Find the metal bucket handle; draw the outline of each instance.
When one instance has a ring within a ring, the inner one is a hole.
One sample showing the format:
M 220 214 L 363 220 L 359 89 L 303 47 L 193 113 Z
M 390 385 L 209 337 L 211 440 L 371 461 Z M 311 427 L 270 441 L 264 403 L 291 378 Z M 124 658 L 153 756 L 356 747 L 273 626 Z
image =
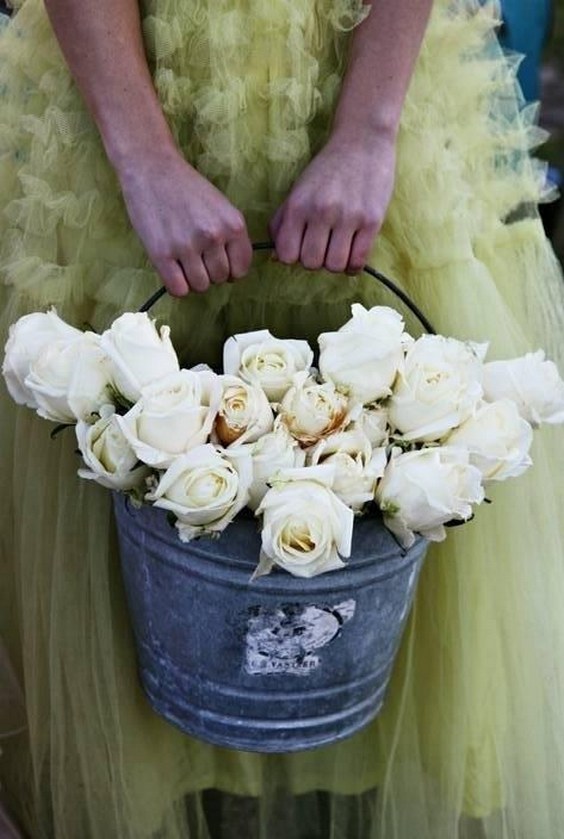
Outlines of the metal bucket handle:
M 402 301 L 407 308 L 412 312 L 422 325 L 427 334 L 437 334 L 433 326 L 417 306 L 401 288 L 390 279 L 380 272 L 366 264 L 359 273 L 365 273 L 375 279 L 383 285 Z M 148 312 L 157 301 L 168 292 L 164 286 L 157 291 L 140 307 L 139 312 Z M 266 241 L 264 242 L 257 242 L 252 244 L 253 251 L 271 251 L 275 249 L 273 241 Z

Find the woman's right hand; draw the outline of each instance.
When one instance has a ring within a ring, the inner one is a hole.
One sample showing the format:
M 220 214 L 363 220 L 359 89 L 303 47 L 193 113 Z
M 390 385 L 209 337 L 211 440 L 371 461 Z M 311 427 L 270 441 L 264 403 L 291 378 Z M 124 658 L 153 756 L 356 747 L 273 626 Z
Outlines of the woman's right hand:
M 181 297 L 191 291 L 204 292 L 211 284 L 241 277 L 249 270 L 252 252 L 244 218 L 221 193 L 185 161 L 177 148 L 162 110 L 147 62 L 139 0 L 99 0 L 95 3 L 78 3 L 74 0 L 43 0 L 55 34 L 71 72 L 98 127 L 108 158 L 120 181 L 130 219 L 164 285 L 171 294 Z
M 131 223 L 143 244 L 150 259 L 167 289 L 173 296 L 184 296 L 190 291 L 205 292 L 211 283 L 217 284 L 242 277 L 248 272 L 252 257 L 252 247 L 243 216 L 222 193 L 185 161 L 178 151 L 153 152 L 128 162 L 126 170 L 117 171 Z

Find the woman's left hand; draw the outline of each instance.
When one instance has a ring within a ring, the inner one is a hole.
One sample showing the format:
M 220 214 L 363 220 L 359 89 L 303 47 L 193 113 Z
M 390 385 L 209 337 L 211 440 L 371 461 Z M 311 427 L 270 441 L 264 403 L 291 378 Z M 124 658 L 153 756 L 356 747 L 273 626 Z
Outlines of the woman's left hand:
M 290 264 L 301 262 L 305 268 L 315 270 L 323 268 L 333 272 L 358 273 L 366 263 L 374 240 L 382 225 L 393 190 L 395 163 L 395 138 L 370 133 L 366 138 L 332 135 L 327 143 L 306 168 L 271 221 L 270 229 L 275 245 L 277 257 L 281 262 Z

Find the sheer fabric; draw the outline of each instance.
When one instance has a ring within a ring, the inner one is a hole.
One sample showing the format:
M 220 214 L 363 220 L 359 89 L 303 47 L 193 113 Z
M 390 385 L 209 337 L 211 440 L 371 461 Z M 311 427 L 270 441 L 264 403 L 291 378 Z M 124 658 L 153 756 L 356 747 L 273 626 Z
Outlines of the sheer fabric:
M 263 756 L 212 748 L 172 729 L 150 710 L 138 686 L 133 646 L 121 584 L 108 492 L 78 479 L 71 438 L 49 439 L 49 426 L 3 396 L 0 464 L 6 488 L 0 509 L 2 633 L 25 691 L 27 731 L 1 741 L 0 776 L 15 811 L 33 837 L 65 839 L 278 839 L 533 839 L 556 839 L 564 834 L 564 683 L 564 574 L 562 526 L 562 436 L 552 431 L 538 432 L 531 473 L 492 494 L 494 502 L 430 552 L 384 711 L 370 727 L 335 747 L 293 755 Z M 495 39 L 495 7 L 474 3 L 437 1 L 403 114 L 395 195 L 370 261 L 399 280 L 442 333 L 491 341 L 493 357 L 513 356 L 542 345 L 563 366 L 563 280 L 534 209 L 543 192 L 544 174 L 527 153 L 542 138 L 515 85 L 515 66 L 503 57 Z M 141 4 L 148 54 L 163 107 L 184 153 L 242 208 L 255 238 L 264 238 L 269 216 L 325 136 L 345 64 L 348 32 L 363 16 L 361 0 L 147 0 Z M 52 304 L 71 322 L 104 328 L 117 313 L 136 308 L 159 284 L 127 220 L 115 177 L 63 62 L 40 0 L 25 0 L 0 38 L 0 158 L 2 338 L 18 315 Z M 163 301 L 155 313 L 172 325 L 175 342 L 185 362 L 217 362 L 226 334 L 262 326 L 278 334 L 311 337 L 344 321 L 351 301 L 394 303 L 368 279 L 316 274 L 282 266 L 261 255 L 248 279 L 181 302 Z

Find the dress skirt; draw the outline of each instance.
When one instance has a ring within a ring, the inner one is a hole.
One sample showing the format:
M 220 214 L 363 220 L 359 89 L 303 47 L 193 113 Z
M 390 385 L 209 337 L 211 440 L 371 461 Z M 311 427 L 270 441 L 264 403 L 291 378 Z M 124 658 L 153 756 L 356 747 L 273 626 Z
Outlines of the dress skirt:
M 49 439 L 50 425 L 11 403 L 3 389 L 0 434 L 0 633 L 19 681 L 25 700 L 26 730 L 0 717 L 0 777 L 5 798 L 33 839 L 483 839 L 557 839 L 564 836 L 564 546 L 563 534 L 564 440 L 558 429 L 537 432 L 531 472 L 491 493 L 492 503 L 430 550 L 383 713 L 367 729 L 336 745 L 297 754 L 263 756 L 213 747 L 186 736 L 156 716 L 142 694 L 122 587 L 109 492 L 79 478 L 71 433 Z M 564 368 L 564 289 L 560 269 L 542 230 L 535 206 L 544 196 L 544 170 L 528 154 L 543 138 L 515 83 L 516 61 L 503 55 L 495 36 L 497 9 L 490 3 L 437 0 L 402 115 L 395 190 L 385 223 L 370 262 L 396 279 L 443 334 L 489 342 L 491 358 L 513 357 L 541 347 Z M 266 239 L 268 220 L 312 155 L 324 143 L 344 71 L 351 34 L 366 10 L 359 0 L 142 0 L 143 31 L 151 70 L 165 114 L 184 155 L 243 211 L 254 239 Z M 0 336 L 18 316 L 53 305 L 71 323 L 102 329 L 123 311 L 135 310 L 160 285 L 128 220 L 115 175 L 59 51 L 41 0 L 24 0 L 0 36 Z M 397 305 L 372 279 L 291 269 L 260 253 L 247 279 L 180 300 L 162 299 L 153 314 L 172 326 L 172 337 L 184 363 L 218 363 L 226 336 L 264 326 L 277 335 L 311 338 L 344 322 L 353 303 Z

